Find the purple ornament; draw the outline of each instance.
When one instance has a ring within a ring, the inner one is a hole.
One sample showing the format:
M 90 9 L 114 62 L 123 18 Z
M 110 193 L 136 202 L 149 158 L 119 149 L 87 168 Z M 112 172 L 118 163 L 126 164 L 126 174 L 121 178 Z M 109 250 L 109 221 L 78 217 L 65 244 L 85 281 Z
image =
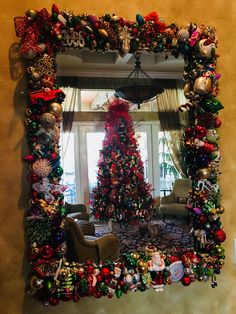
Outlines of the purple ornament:
M 207 167 L 209 163 L 209 159 L 207 155 L 205 154 L 200 154 L 196 156 L 195 159 L 195 163 L 197 167 Z
M 192 210 L 192 211 L 195 215 L 199 216 L 203 213 L 202 212 L 201 208 L 197 207 L 194 207 Z

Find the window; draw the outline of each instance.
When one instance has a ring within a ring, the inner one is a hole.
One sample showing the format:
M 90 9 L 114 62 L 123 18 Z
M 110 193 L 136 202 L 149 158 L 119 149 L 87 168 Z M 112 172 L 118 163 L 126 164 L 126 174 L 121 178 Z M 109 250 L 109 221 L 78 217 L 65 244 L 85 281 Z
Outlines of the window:
M 180 176 L 174 165 L 164 136 L 164 132 L 159 132 L 159 158 L 160 178 L 160 196 L 164 196 L 168 194 L 172 191 L 172 189 L 175 179 L 180 178 Z M 167 139 L 168 141 L 168 136 Z
M 97 171 L 97 164 L 99 156 L 99 151 L 102 147 L 102 143 L 105 135 L 103 122 L 83 122 L 79 123 L 75 122 L 70 135 L 67 133 L 62 133 L 61 147 L 63 160 L 62 164 L 64 171 L 62 178 L 62 183 L 68 186 L 68 188 L 65 194 L 65 199 L 67 202 L 74 203 L 78 202 L 88 204 L 89 200 L 89 195 L 92 189 L 96 185 Z M 141 124 L 134 124 L 136 137 L 138 142 L 142 160 L 144 164 L 144 172 L 146 181 L 152 185 L 153 189 L 153 196 L 159 195 L 160 188 L 159 185 L 159 170 L 156 166 L 158 163 L 158 137 L 159 123 L 155 121 Z

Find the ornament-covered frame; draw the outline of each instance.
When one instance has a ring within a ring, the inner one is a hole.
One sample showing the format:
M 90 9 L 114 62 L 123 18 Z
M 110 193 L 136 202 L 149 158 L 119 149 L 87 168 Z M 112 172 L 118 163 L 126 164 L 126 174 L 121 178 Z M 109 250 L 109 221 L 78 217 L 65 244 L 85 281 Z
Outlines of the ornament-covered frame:
M 180 281 L 186 286 L 195 280 L 206 281 L 210 278 L 212 287 L 217 287 L 216 275 L 220 273 L 224 260 L 224 249 L 222 245 L 226 237 L 221 225 L 220 216 L 224 211 L 220 203 L 220 192 L 218 184 L 220 153 L 217 141 L 219 137 L 217 129 L 222 125 L 217 113 L 223 107 L 218 98 L 218 80 L 220 76 L 216 71 L 217 53 L 216 55 L 217 40 L 214 28 L 209 26 L 190 23 L 185 27 L 181 27 L 174 23 L 168 25 L 160 19 L 157 13 L 153 12 L 144 17 L 137 13 L 135 22 L 114 15 L 106 14 L 100 17 L 87 14 L 76 15 L 68 9 L 61 11 L 54 4 L 50 14 L 45 8 L 39 11 L 28 10 L 24 17 L 15 17 L 15 27 L 17 36 L 22 38 L 20 48 L 21 56 L 27 60 L 26 72 L 28 79 L 28 100 L 26 112 L 26 130 L 30 153 L 23 158 L 30 165 L 27 177 L 31 185 L 31 189 L 26 228 L 29 244 L 29 258 L 31 269 L 28 282 L 27 291 L 35 296 L 45 304 L 57 305 L 60 300 L 77 302 L 82 296 L 94 296 L 98 298 L 105 295 L 111 298 L 114 294 L 119 298 L 124 293 L 131 291 L 144 291 L 150 288 L 160 291 L 168 283 Z M 67 215 L 62 195 L 66 188 L 60 184 L 60 178 L 63 172 L 60 163 L 59 140 L 62 117 L 62 105 L 65 95 L 58 87 L 56 81 L 56 54 L 66 48 L 87 49 L 98 51 L 117 50 L 121 56 L 143 50 L 152 53 L 170 53 L 176 57 L 183 55 L 185 62 L 183 78 L 185 83 L 184 92 L 188 102 L 179 107 L 180 111 L 189 110 L 190 124 L 185 130 L 183 137 L 185 148 L 185 160 L 189 175 L 193 183 L 187 206 L 192 221 L 195 250 L 186 252 L 182 255 L 167 255 L 148 245 L 146 253 L 123 253 L 116 262 L 105 261 L 97 265 L 89 261 L 85 263 L 69 263 L 65 257 L 66 248 L 63 218 Z

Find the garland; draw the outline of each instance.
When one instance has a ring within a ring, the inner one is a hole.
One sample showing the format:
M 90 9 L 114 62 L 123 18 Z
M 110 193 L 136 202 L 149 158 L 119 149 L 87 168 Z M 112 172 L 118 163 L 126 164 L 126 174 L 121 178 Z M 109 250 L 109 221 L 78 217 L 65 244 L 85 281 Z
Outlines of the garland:
M 217 53 L 216 55 L 217 40 L 214 28 L 203 25 L 198 26 L 191 23 L 186 27 L 180 27 L 175 23 L 166 26 L 155 11 L 144 17 L 137 13 L 135 21 L 129 21 L 116 15 L 105 14 L 101 17 L 86 14 L 76 15 L 70 10 L 61 11 L 53 4 L 51 14 L 45 8 L 39 11 L 28 10 L 25 16 L 15 18 L 16 35 L 22 38 L 20 49 L 21 55 L 27 60 L 28 92 L 29 97 L 26 113 L 26 130 L 30 153 L 23 158 L 29 165 L 28 179 L 32 187 L 30 196 L 26 230 L 29 241 L 29 259 L 31 266 L 28 283 L 28 291 L 46 304 L 57 305 L 60 300 L 77 302 L 82 296 L 94 296 L 98 298 L 106 295 L 110 298 L 115 294 L 118 298 L 129 291 L 143 291 L 150 288 L 160 291 L 167 284 L 181 280 L 185 287 L 196 280 L 206 281 L 210 278 L 213 289 L 217 284 L 216 275 L 220 273 L 224 260 L 224 249 L 222 245 L 226 237 L 221 225 L 220 216 L 224 211 L 220 203 L 220 192 L 218 184 L 220 153 L 217 142 L 219 138 L 218 128 L 222 125 L 217 113 L 223 107 L 218 98 L 218 80 L 220 76 L 216 71 Z M 188 169 L 188 174 L 194 183 L 187 207 L 193 224 L 193 235 L 195 242 L 195 252 L 187 252 L 180 257 L 165 254 L 148 243 L 145 253 L 123 253 L 116 262 L 106 261 L 97 265 L 90 262 L 82 263 L 69 263 L 65 257 L 66 248 L 63 219 L 66 215 L 63 198 L 66 187 L 59 184 L 63 170 L 60 165 L 59 140 L 62 117 L 62 105 L 65 95 L 57 86 L 55 56 L 58 51 L 62 51 L 66 48 L 85 48 L 94 51 L 117 50 L 121 56 L 140 50 L 156 53 L 168 52 L 175 56 L 184 55 L 185 67 L 183 77 L 185 82 L 184 93 L 189 102 L 179 107 L 180 111 L 188 110 L 191 118 L 189 127 L 185 128 L 184 139 L 186 151 L 185 161 Z

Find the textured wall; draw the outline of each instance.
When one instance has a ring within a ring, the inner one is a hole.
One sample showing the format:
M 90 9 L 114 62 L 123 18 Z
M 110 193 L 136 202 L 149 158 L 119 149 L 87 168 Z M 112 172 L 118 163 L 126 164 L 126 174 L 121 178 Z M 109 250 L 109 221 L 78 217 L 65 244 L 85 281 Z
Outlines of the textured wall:
M 57 3 L 62 10 L 67 7 L 73 9 L 75 13 L 89 12 L 99 15 L 106 13 L 115 13 L 130 19 L 134 18 L 136 13 L 147 14 L 155 9 L 167 23 L 177 20 L 178 25 L 186 25 L 189 21 L 198 23 L 205 22 L 217 28 L 220 46 L 218 51 L 221 56 L 218 63 L 218 68 L 222 76 L 220 81 L 221 92 L 219 98 L 226 107 L 220 114 L 224 124 L 221 128 L 221 148 L 223 156 L 221 168 L 223 174 L 220 181 L 223 195 L 222 202 L 226 209 L 223 219 L 223 224 L 228 236 L 226 244 L 226 250 L 227 258 L 223 273 L 219 278 L 219 288 L 211 289 L 210 284 L 196 283 L 187 288 L 179 284 L 168 286 L 163 293 L 158 294 L 153 291 L 124 295 L 120 300 L 103 298 L 98 300 L 91 298 L 82 299 L 79 304 L 67 303 L 62 303 L 55 308 L 51 307 L 47 309 L 24 294 L 24 279 L 27 272 L 27 264 L 24 258 L 24 241 L 23 222 L 24 210 L 26 203 L 27 188 L 25 183 L 23 166 L 21 158 L 27 150 L 24 139 L 24 131 L 23 120 L 25 99 L 21 94 L 25 87 L 24 81 L 19 79 L 22 71 L 21 65 L 14 58 L 14 49 L 12 45 L 20 40 L 15 37 L 13 18 L 18 15 L 22 16 L 28 8 L 39 9 L 46 7 L 49 11 L 53 2 L 44 0 L 40 1 L 22 1 L 10 0 L 1 2 L 0 18 L 1 22 L 0 61 L 0 104 L 1 109 L 0 158 L 0 192 L 1 196 L 0 207 L 0 270 L 0 308 L 2 314 L 16 314 L 20 313 L 33 314 L 46 312 L 59 314 L 64 313 L 104 314 L 131 313 L 176 313 L 186 314 L 197 313 L 232 314 L 236 312 L 236 267 L 233 263 L 232 250 L 232 239 L 236 237 L 236 213 L 235 209 L 236 193 L 234 193 L 236 184 L 236 163 L 234 163 L 236 152 L 235 138 L 236 134 L 236 126 L 235 121 L 236 111 L 234 107 L 235 95 L 235 74 L 236 62 L 234 56 L 236 55 L 235 34 L 236 2 L 232 0 L 197 1 L 181 0 L 118 1 L 104 0 L 99 2 L 94 0 L 78 1 L 69 0 L 65 1 L 58 0 Z

